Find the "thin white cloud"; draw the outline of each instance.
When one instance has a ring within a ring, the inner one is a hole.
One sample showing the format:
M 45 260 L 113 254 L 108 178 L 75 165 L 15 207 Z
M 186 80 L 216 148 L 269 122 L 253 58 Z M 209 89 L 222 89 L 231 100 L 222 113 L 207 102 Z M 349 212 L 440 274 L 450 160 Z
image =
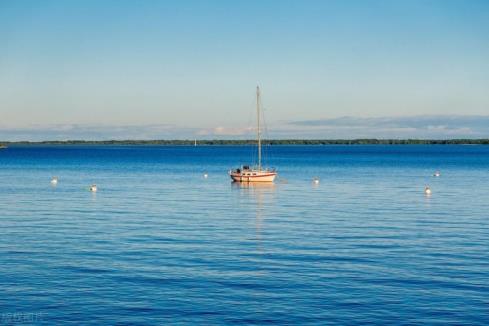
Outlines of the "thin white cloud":
M 197 132 L 197 135 L 202 136 L 233 136 L 231 137 L 250 135 L 253 130 L 254 129 L 249 127 L 243 128 L 235 128 L 219 126 L 214 128 L 208 129 L 202 129 Z
M 171 125 L 127 125 L 123 126 L 93 125 L 61 124 L 38 126 L 35 125 L 23 127 L 4 127 L 0 126 L 0 140 L 9 141 L 17 141 L 28 140 L 32 141 L 53 140 L 73 140 L 77 139 L 84 140 L 115 140 L 138 139 L 144 140 L 151 139 L 182 139 L 196 132 L 196 128 L 183 128 Z

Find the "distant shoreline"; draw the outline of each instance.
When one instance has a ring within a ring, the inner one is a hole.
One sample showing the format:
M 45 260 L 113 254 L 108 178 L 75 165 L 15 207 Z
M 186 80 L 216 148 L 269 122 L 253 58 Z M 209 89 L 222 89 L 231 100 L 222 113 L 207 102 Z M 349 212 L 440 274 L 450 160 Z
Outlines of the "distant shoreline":
M 263 145 L 489 145 L 489 139 L 393 139 L 295 139 L 274 139 L 261 141 Z M 19 145 L 114 145 L 136 145 L 149 146 L 153 145 L 166 146 L 195 146 L 195 140 L 104 140 L 96 141 L 74 140 L 68 140 L 66 141 L 0 141 L 0 148 L 5 147 Z M 256 144 L 256 140 L 215 140 L 197 140 L 197 146 L 215 146 L 238 145 L 252 145 Z

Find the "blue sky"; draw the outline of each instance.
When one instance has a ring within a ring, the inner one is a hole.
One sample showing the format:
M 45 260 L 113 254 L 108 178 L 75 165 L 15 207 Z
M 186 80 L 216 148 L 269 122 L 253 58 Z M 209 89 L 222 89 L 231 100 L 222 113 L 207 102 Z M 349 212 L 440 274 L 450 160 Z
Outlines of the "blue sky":
M 489 124 L 480 124 L 489 117 L 489 1 L 426 0 L 422 1 L 76 1 L 26 1 L 0 0 L 0 140 L 143 138 L 228 138 L 252 136 L 255 85 L 261 85 L 270 137 L 352 138 L 361 137 L 416 137 L 420 138 L 489 137 Z

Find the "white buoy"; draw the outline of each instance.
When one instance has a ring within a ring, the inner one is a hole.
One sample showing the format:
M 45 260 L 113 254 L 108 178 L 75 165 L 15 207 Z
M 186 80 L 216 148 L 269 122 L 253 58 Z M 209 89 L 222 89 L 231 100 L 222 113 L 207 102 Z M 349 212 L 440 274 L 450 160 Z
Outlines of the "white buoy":
M 431 195 L 432 192 L 429 186 L 426 186 L 424 191 L 426 195 Z
M 208 174 L 206 173 L 204 173 L 203 176 L 204 178 L 208 178 Z
M 91 192 L 97 192 L 97 186 L 96 184 L 92 184 L 89 189 Z
M 51 181 L 52 186 L 53 185 L 57 185 L 58 181 L 58 178 L 57 177 L 53 177 Z
M 319 185 L 319 178 L 318 177 L 314 177 L 313 179 L 313 183 L 317 185 L 318 183 Z
M 442 174 L 438 171 L 437 171 L 432 175 L 435 177 L 440 177 L 441 175 Z

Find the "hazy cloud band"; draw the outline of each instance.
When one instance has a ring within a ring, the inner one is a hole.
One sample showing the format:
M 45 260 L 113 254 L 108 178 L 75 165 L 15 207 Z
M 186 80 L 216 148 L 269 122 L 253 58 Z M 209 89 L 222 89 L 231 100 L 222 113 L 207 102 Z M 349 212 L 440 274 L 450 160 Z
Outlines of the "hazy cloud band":
M 489 138 L 489 116 L 434 116 L 383 117 L 373 118 L 345 117 L 328 119 L 293 121 L 287 121 L 269 126 L 269 132 L 265 133 L 264 137 L 273 138 L 307 138 L 324 139 L 383 138 L 415 138 L 422 139 L 473 138 Z M 36 125 L 25 127 L 0 127 L 0 140 L 7 141 L 29 140 L 33 141 L 46 140 L 57 140 L 80 139 L 84 140 L 131 139 L 197 139 L 226 138 L 230 139 L 245 138 L 254 138 L 254 129 L 248 126 L 237 128 L 222 126 L 211 128 L 184 127 L 173 125 L 142 125 L 122 126 L 65 124 L 63 125 Z

